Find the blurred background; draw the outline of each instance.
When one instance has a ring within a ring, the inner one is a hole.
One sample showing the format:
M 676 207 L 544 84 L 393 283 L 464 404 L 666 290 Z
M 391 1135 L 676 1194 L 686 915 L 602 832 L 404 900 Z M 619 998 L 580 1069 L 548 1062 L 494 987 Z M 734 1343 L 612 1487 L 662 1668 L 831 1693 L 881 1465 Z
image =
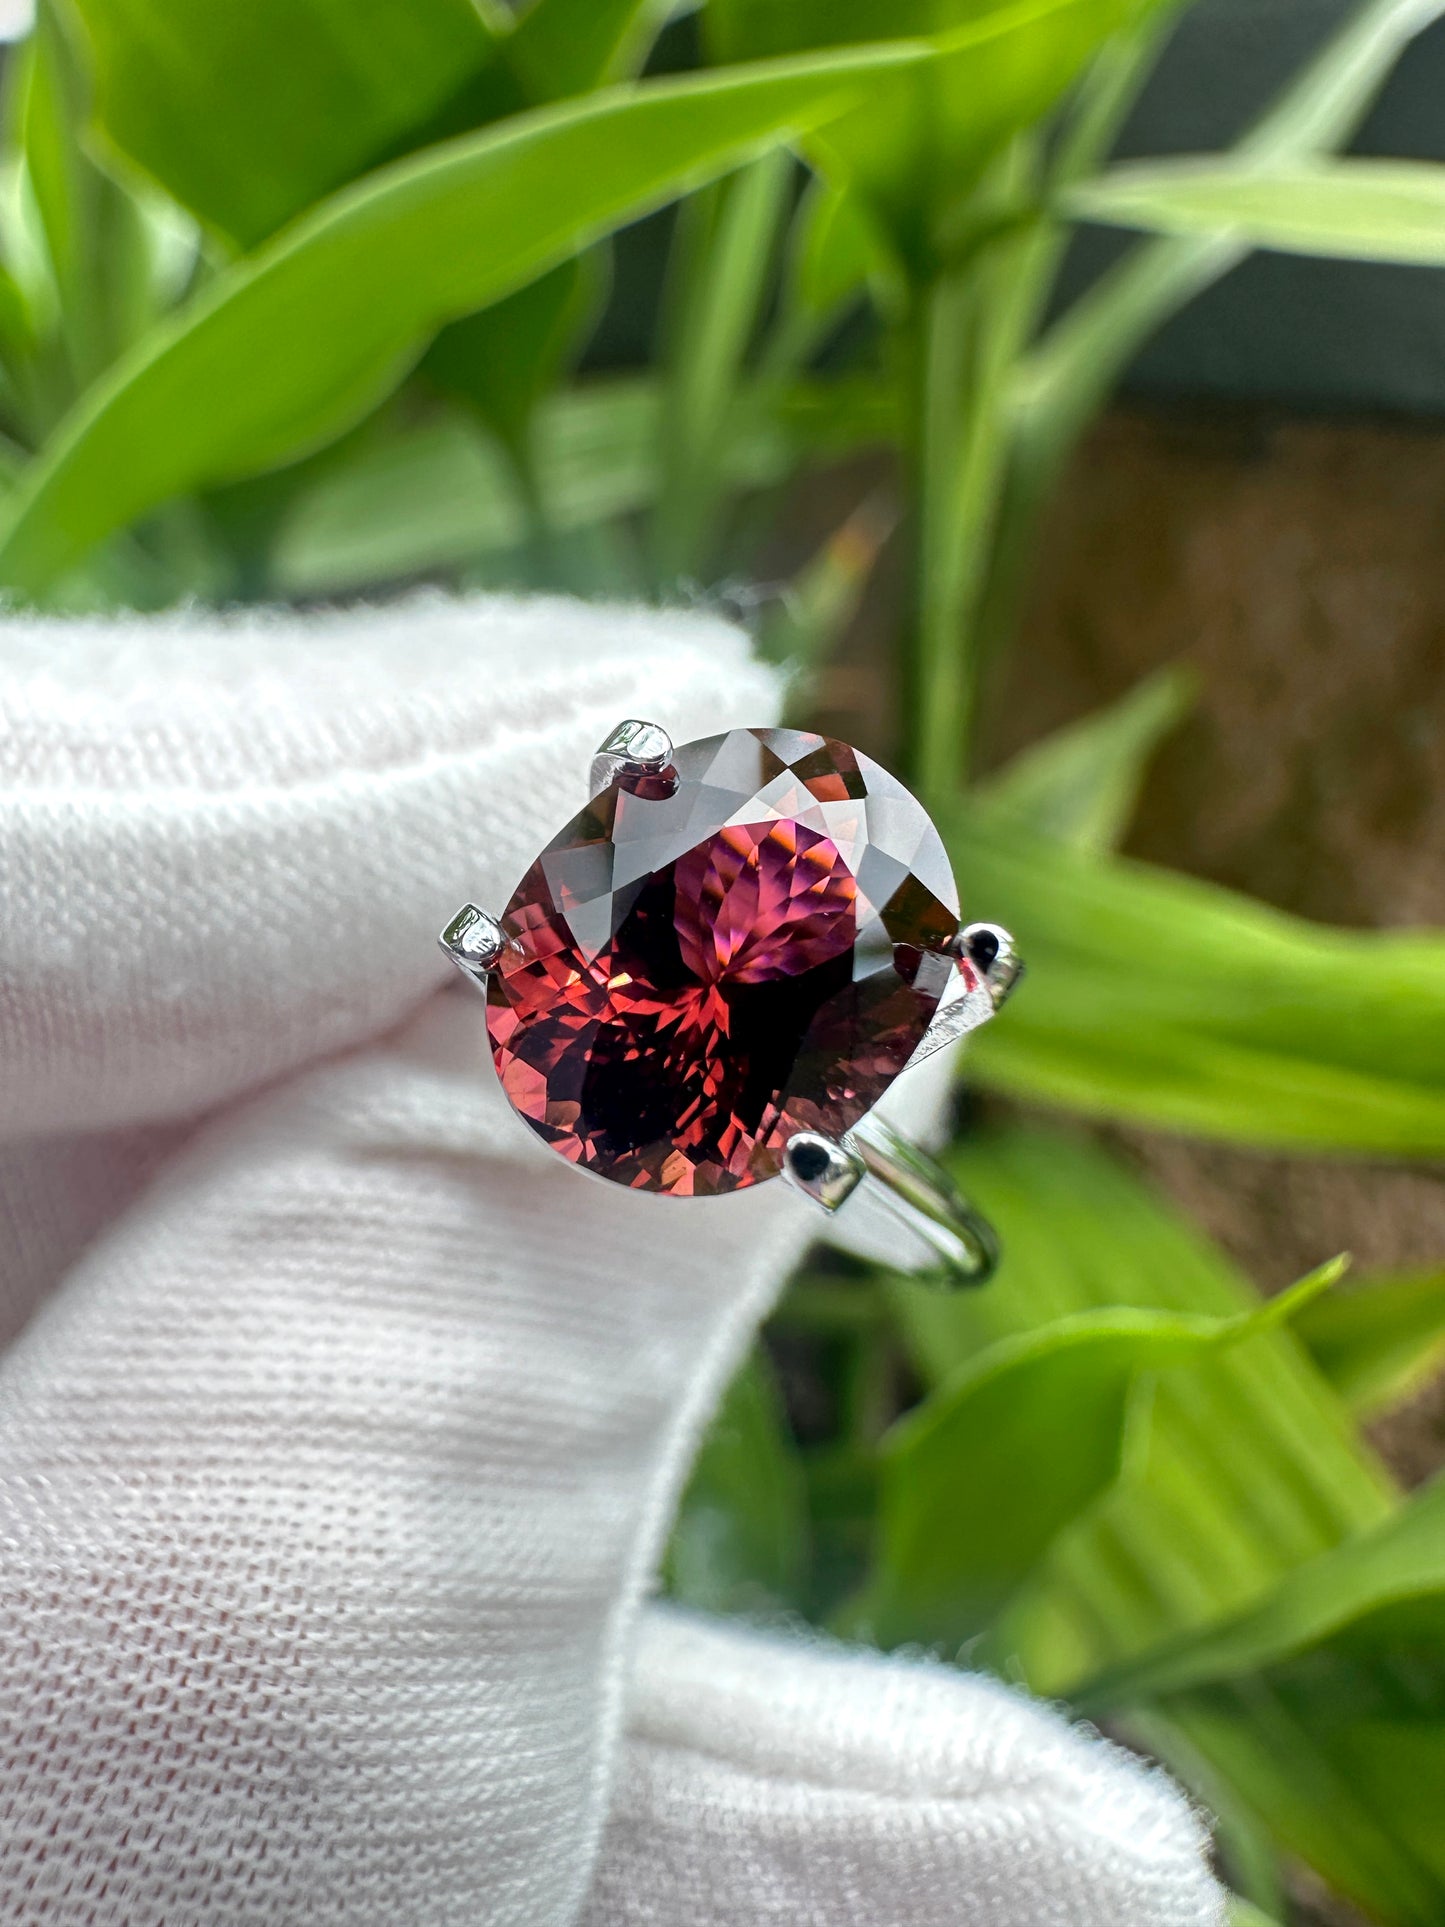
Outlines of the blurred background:
M 1238 1923 L 1445 1923 L 1445 950 L 1445 174 L 1445 0 L 529 0 L 250 0 L 48 0 L 7 8 L 0 191 L 0 584 L 13 607 L 80 613 L 385 598 L 420 584 L 720 606 L 787 675 L 790 711 L 906 772 L 950 841 L 969 912 L 1006 922 L 1031 964 L 1027 987 L 968 1053 L 949 1163 L 1003 1230 L 1008 1256 L 992 1287 L 961 1300 L 821 1249 L 789 1289 L 706 1443 L 674 1534 L 665 1583 L 695 1604 L 935 1650 L 1064 1701 L 1169 1765 L 1213 1813 Z

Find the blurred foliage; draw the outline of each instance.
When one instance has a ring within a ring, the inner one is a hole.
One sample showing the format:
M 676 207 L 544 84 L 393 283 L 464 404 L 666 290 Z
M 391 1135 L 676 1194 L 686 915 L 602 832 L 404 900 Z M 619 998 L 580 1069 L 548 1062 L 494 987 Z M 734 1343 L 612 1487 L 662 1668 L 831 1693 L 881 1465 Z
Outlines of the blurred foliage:
M 1337 157 L 1399 54 L 1445 0 L 1365 0 L 1231 153 L 1108 166 L 1111 143 L 1183 4 L 1174 0 L 713 0 L 675 17 L 660 0 L 286 0 L 40 0 L 35 29 L 6 61 L 0 194 L 0 586 L 14 602 L 58 610 L 375 593 L 415 579 L 669 598 L 746 585 L 782 494 L 858 450 L 884 456 L 796 578 L 756 604 L 759 647 L 790 667 L 797 716 L 886 549 L 907 559 L 898 658 L 909 772 L 948 836 L 968 898 L 1012 927 L 1032 968 L 1027 990 L 969 1054 L 976 1086 L 1078 1114 L 1311 1153 L 1437 1160 L 1445 1149 L 1445 939 L 1326 930 L 1118 855 L 1147 762 L 1192 695 L 1174 671 L 967 787 L 979 683 L 1010 637 L 1042 510 L 1081 433 L 1149 332 L 1255 246 L 1427 264 L 1445 262 L 1442 170 Z M 994 1121 L 947 1154 L 1004 1236 L 1005 1263 L 989 1292 L 955 1299 L 836 1256 L 795 1280 L 704 1443 L 666 1562 L 672 1590 L 711 1609 L 804 1616 L 858 1638 L 927 1644 L 1079 1707 L 1164 1758 L 1216 1815 L 1240 1927 L 1287 1918 L 1290 1862 L 1298 1860 L 1382 1923 L 1445 1922 L 1445 1484 L 1403 1495 L 1357 1427 L 1424 1383 L 1445 1357 L 1442 1273 L 1328 1285 L 1338 1265 L 1271 1302 L 1111 1153 L 1066 1129 Z M 674 204 L 661 316 L 643 367 L 578 374 L 611 280 L 613 235 Z M 1062 312 L 1054 282 L 1073 222 L 1149 231 Z

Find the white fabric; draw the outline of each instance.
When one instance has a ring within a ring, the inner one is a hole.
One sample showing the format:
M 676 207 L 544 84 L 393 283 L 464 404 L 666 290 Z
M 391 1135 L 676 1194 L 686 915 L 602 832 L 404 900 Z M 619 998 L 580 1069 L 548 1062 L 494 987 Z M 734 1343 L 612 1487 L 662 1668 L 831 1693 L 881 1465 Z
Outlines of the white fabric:
M 1118 1927 L 1118 1923 L 1218 1923 L 1218 1893 L 1202 1869 L 1200 1834 L 1165 1778 L 992 1681 L 931 1664 L 903 1663 L 818 1642 L 784 1641 L 655 1607 L 639 1641 L 629 1740 L 584 1927 L 837 1927 Z
M 776 692 L 714 620 L 500 601 L 408 603 L 365 616 L 76 624 L 8 620 L 0 630 L 0 1343 L 0 1852 L 0 1919 L 68 1927 L 229 1927 L 229 1923 L 524 1927 L 702 1922 L 905 1923 L 957 1920 L 1189 1927 L 1218 1918 L 1197 1824 L 1176 1794 L 999 1689 L 892 1662 L 841 1661 L 657 1617 L 639 1652 L 629 1741 L 621 1722 L 640 1604 L 695 1434 L 810 1221 L 783 1188 L 687 1205 L 624 1194 L 571 1173 L 516 1125 L 494 1088 L 473 993 L 446 990 L 433 934 L 464 896 L 496 904 L 583 791 L 588 750 L 620 715 L 653 714 L 683 737 L 768 715 Z

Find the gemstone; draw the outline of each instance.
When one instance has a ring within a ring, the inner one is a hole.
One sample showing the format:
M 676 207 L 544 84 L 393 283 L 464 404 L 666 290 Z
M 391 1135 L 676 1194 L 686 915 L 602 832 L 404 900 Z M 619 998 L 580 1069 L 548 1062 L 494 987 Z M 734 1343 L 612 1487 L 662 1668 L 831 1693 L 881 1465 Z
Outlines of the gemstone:
M 734 731 L 678 747 L 664 780 L 615 781 L 567 824 L 532 865 L 500 918 L 507 944 L 489 977 L 487 1023 L 494 1059 L 508 1099 L 537 1134 L 572 1162 L 628 1187 L 677 1195 L 717 1195 L 778 1175 L 788 1137 L 803 1129 L 839 1137 L 869 1109 L 910 1058 L 955 973 L 973 974 L 948 951 L 959 927 L 957 893 L 941 838 L 918 801 L 876 762 L 834 739 L 785 728 Z

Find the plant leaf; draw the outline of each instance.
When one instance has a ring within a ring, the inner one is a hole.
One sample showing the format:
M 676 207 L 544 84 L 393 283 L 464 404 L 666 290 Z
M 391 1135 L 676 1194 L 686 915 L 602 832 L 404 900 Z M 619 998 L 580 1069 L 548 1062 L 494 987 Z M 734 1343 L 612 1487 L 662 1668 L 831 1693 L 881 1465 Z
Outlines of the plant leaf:
M 876 0 L 791 0 L 784 6 L 774 0 L 706 0 L 704 27 L 711 58 L 720 63 L 778 57 L 824 47 L 868 43 L 897 37 L 926 38 L 958 28 L 982 10 L 989 10 L 988 0 L 981 9 L 979 0 L 891 0 L 886 8 Z
M 1445 1732 L 1437 1721 L 1336 1718 L 1336 1697 L 1342 1686 L 1345 1707 L 1351 1697 L 1346 1677 L 1329 1668 L 1318 1671 L 1304 1694 L 1279 1690 L 1271 1673 L 1177 1697 L 1158 1712 L 1142 1709 L 1121 1719 L 1120 1728 L 1168 1761 L 1176 1734 L 1187 1733 L 1189 1745 L 1208 1757 L 1212 1773 L 1225 1775 L 1232 1793 L 1263 1819 L 1281 1852 L 1304 1862 L 1373 1920 L 1405 1927 L 1435 1927 L 1445 1907 L 1445 1871 L 1441 1864 L 1441 1762 L 1445 1755 Z M 1389 1668 L 1366 1687 L 1390 1696 Z
M 498 39 L 472 0 L 408 0 L 405 6 L 363 7 L 336 0 L 246 0 L 246 4 L 217 7 L 206 0 L 74 0 L 91 46 L 100 126 L 115 146 L 209 225 L 249 246 L 366 167 L 431 117 L 491 59 Z
M 425 375 L 437 388 L 466 402 L 514 453 L 524 446 L 534 411 L 574 352 L 596 314 L 603 292 L 603 268 L 595 252 L 568 259 L 498 302 L 441 330 L 421 364 Z
M 1030 829 L 1083 850 L 1106 851 L 1117 845 L 1130 824 L 1148 764 L 1162 739 L 1180 723 L 1193 701 L 1194 679 L 1182 669 L 1168 667 L 1145 679 L 1117 703 L 1030 746 L 977 789 L 986 806 L 1016 819 Z
M 1026 517 L 1036 511 L 1082 429 L 1145 341 L 1168 317 L 1237 264 L 1246 249 L 1235 238 L 1207 235 L 1158 239 L 1136 249 L 1068 309 L 1019 368 L 1015 405 L 1018 442 L 1013 485 Z M 1348 138 L 1406 45 L 1445 11 L 1445 0 L 1366 0 L 1276 100 L 1234 151 L 1247 164 L 1282 166 L 1328 151 Z
M 970 1069 L 986 1083 L 1035 1101 L 1253 1144 L 1425 1157 L 1445 1151 L 1445 940 L 1434 934 L 1344 932 L 1307 924 L 1201 882 L 1124 859 L 1088 855 L 1029 834 L 1010 818 L 976 807 L 941 819 L 972 912 L 1008 926 L 1031 970 L 1027 988 L 1009 1008 L 1007 1021 L 982 1029 L 969 1052 Z
M 709 1611 L 751 1613 L 797 1606 L 807 1564 L 808 1523 L 803 1472 L 788 1433 L 772 1369 L 763 1353 L 754 1350 L 732 1382 L 699 1451 L 680 1507 L 664 1562 L 664 1578 L 673 1597 Z
M 651 41 L 670 11 L 669 0 L 534 0 L 505 45 L 505 58 L 533 104 L 566 97 L 630 76 L 642 63 Z
M 499 299 L 618 225 L 846 105 L 856 89 L 894 66 L 923 57 L 914 48 L 883 49 L 622 87 L 538 111 L 386 168 L 323 204 L 258 253 L 218 276 L 203 296 L 152 335 L 85 399 L 44 453 L 0 548 L 0 580 L 33 590 L 75 562 L 94 542 L 172 495 L 273 467 L 338 434 L 393 387 L 440 325 Z
M 1070 86 L 1090 56 L 1120 26 L 1142 13 L 1153 0 L 1005 0 L 1005 4 L 980 5 L 978 0 L 906 0 L 890 10 L 866 4 L 827 5 L 821 0 L 783 7 L 750 0 L 712 0 L 707 16 L 711 46 L 719 59 L 737 59 L 901 33 L 928 37 L 941 56 L 925 75 L 897 75 L 871 92 L 866 104 L 838 118 L 814 142 L 825 172 L 862 195 L 880 219 L 901 255 L 920 273 L 935 263 L 959 207 L 975 185 L 981 170 L 1009 139 L 1044 116 Z
M 1202 157 L 1121 167 L 1071 190 L 1064 201 L 1070 212 L 1087 220 L 1169 234 L 1218 236 L 1245 246 L 1312 255 L 1426 265 L 1445 265 L 1445 165 L 1366 159 L 1261 168 Z
M 988 1627 L 1039 1565 L 1057 1538 L 1107 1491 L 1119 1474 L 1132 1395 L 1141 1372 L 1172 1371 L 1198 1362 L 1210 1353 L 1273 1330 L 1339 1278 L 1347 1261 L 1337 1258 L 1273 1301 L 1228 1319 L 1136 1309 L 1081 1313 L 998 1343 L 899 1423 L 885 1443 L 878 1570 L 863 1611 L 881 1642 L 940 1641 L 954 1649 Z
M 789 190 L 792 165 L 786 153 L 773 151 L 683 206 L 670 261 L 665 361 L 666 394 L 660 423 L 662 482 L 651 532 L 654 577 L 663 594 L 674 590 L 678 582 L 706 578 L 721 495 L 719 471 L 725 422 L 765 295 Z
M 1369 1417 L 1415 1394 L 1445 1366 L 1445 1270 L 1433 1269 L 1362 1281 L 1327 1306 L 1310 1307 L 1298 1330 L 1319 1368 L 1354 1411 Z
M 1083 1690 L 1084 1706 L 1096 1709 L 1145 1703 L 1213 1738 L 1214 1751 L 1268 1816 L 1279 1843 L 1299 1854 L 1377 1917 L 1428 1926 L 1445 1908 L 1445 1837 L 1438 1822 L 1445 1807 L 1445 1479 L 1436 1479 L 1375 1531 L 1339 1546 L 1286 1576 L 1270 1596 L 1232 1620 L 1177 1639 L 1104 1674 Z
M 23 102 L 23 153 L 25 177 L 39 217 L 54 286 L 63 373 L 43 378 L 37 386 L 51 391 L 43 422 L 26 423 L 32 431 L 48 429 L 61 405 L 96 375 L 155 319 L 152 237 L 146 217 L 129 191 L 96 165 L 83 140 L 87 112 L 86 89 L 69 36 L 64 32 L 52 0 L 40 0 L 31 39 L 17 53 Z
M 466 421 L 449 414 L 349 451 L 347 463 L 326 469 L 286 505 L 271 546 L 265 585 L 267 594 L 300 597 L 346 593 L 433 570 L 448 569 L 514 548 L 527 531 L 515 481 L 495 447 Z M 589 382 L 545 398 L 537 411 L 534 441 L 538 478 L 554 531 L 563 535 L 635 513 L 655 502 L 659 485 L 658 439 L 661 398 L 656 383 L 645 377 Z M 745 490 L 771 487 L 814 459 L 830 458 L 877 440 L 878 425 L 869 409 L 852 410 L 846 393 L 810 392 L 778 419 L 757 423 L 745 397 L 739 403 L 750 424 L 723 437 L 724 476 L 730 489 Z M 805 584 L 802 613 L 811 613 L 811 586 Z
M 1284 1574 L 1387 1519 L 1398 1503 L 1388 1482 L 1292 1335 L 1264 1336 L 1196 1368 L 1159 1379 L 1144 1448 L 1089 1518 L 1065 1534 L 988 1643 L 998 1662 L 1046 1695 L 1058 1695 L 1188 1629 L 1216 1624 L 1266 1598 Z M 1005 1257 L 990 1291 L 944 1300 L 903 1283 L 894 1289 L 910 1348 L 926 1382 L 936 1383 L 992 1338 L 1091 1306 L 1119 1300 L 1217 1315 L 1249 1302 L 1250 1290 L 1218 1253 L 1102 1152 L 1060 1134 L 1016 1129 L 972 1137 L 951 1160 L 957 1177 L 999 1228 Z M 1334 1740 L 1260 1678 L 1132 1711 L 1126 1730 L 1186 1778 L 1198 1797 L 1252 1833 L 1267 1831 L 1386 1918 L 1424 1924 L 1439 1919 L 1438 1892 L 1419 1871 L 1437 1817 L 1381 1805 L 1361 1792 L 1374 1739 L 1361 1731 Z
M 1283 1572 L 1385 1517 L 1394 1502 L 1389 1482 L 1356 1437 L 1342 1409 L 1291 1335 L 1275 1332 L 1157 1385 L 1143 1461 L 1092 1524 L 1068 1535 L 1026 1614 L 1011 1614 L 1007 1652 L 1037 1689 L 1051 1694 L 1176 1630 L 1240 1609 L 1266 1592 Z M 1134 1308 L 1190 1318 L 1231 1319 L 1257 1308 L 1259 1297 L 1218 1251 L 1111 1157 L 1062 1132 L 1015 1128 L 971 1135 L 947 1160 L 958 1182 L 998 1228 L 1003 1255 L 997 1278 L 985 1293 L 942 1295 L 900 1281 L 893 1298 L 908 1349 L 925 1386 L 944 1387 L 992 1344 L 1083 1313 Z
M 811 181 L 796 214 L 785 278 L 785 292 L 789 305 L 817 325 L 838 314 L 878 270 L 880 247 L 871 222 L 855 196 L 816 176 Z
M 550 523 L 553 518 L 536 481 L 529 438 L 533 412 L 589 331 L 604 298 L 608 266 L 600 249 L 568 260 L 500 301 L 441 330 L 426 358 L 426 373 L 439 387 L 463 400 L 497 433 L 538 495 L 533 514 Z M 504 43 L 503 58 L 519 89 L 516 106 L 541 104 L 584 92 L 629 74 L 645 53 L 661 13 L 654 0 L 536 0 Z
M 1095 1713 L 1253 1675 L 1295 1660 L 1328 1643 L 1334 1651 L 1401 1667 L 1410 1677 L 1401 1699 L 1416 1715 L 1445 1720 L 1445 1480 L 1443 1476 L 1413 1495 L 1373 1531 L 1343 1543 L 1287 1574 L 1263 1601 L 1223 1624 L 1192 1631 L 1101 1675 L 1078 1691 L 1080 1703 Z M 1445 1773 L 1445 1737 L 1442 1733 L 1441 1773 Z
M 1227 1927 L 1280 1927 L 1278 1921 L 1250 1903 L 1236 1895 L 1231 1895 L 1228 1902 L 1226 1914 Z

